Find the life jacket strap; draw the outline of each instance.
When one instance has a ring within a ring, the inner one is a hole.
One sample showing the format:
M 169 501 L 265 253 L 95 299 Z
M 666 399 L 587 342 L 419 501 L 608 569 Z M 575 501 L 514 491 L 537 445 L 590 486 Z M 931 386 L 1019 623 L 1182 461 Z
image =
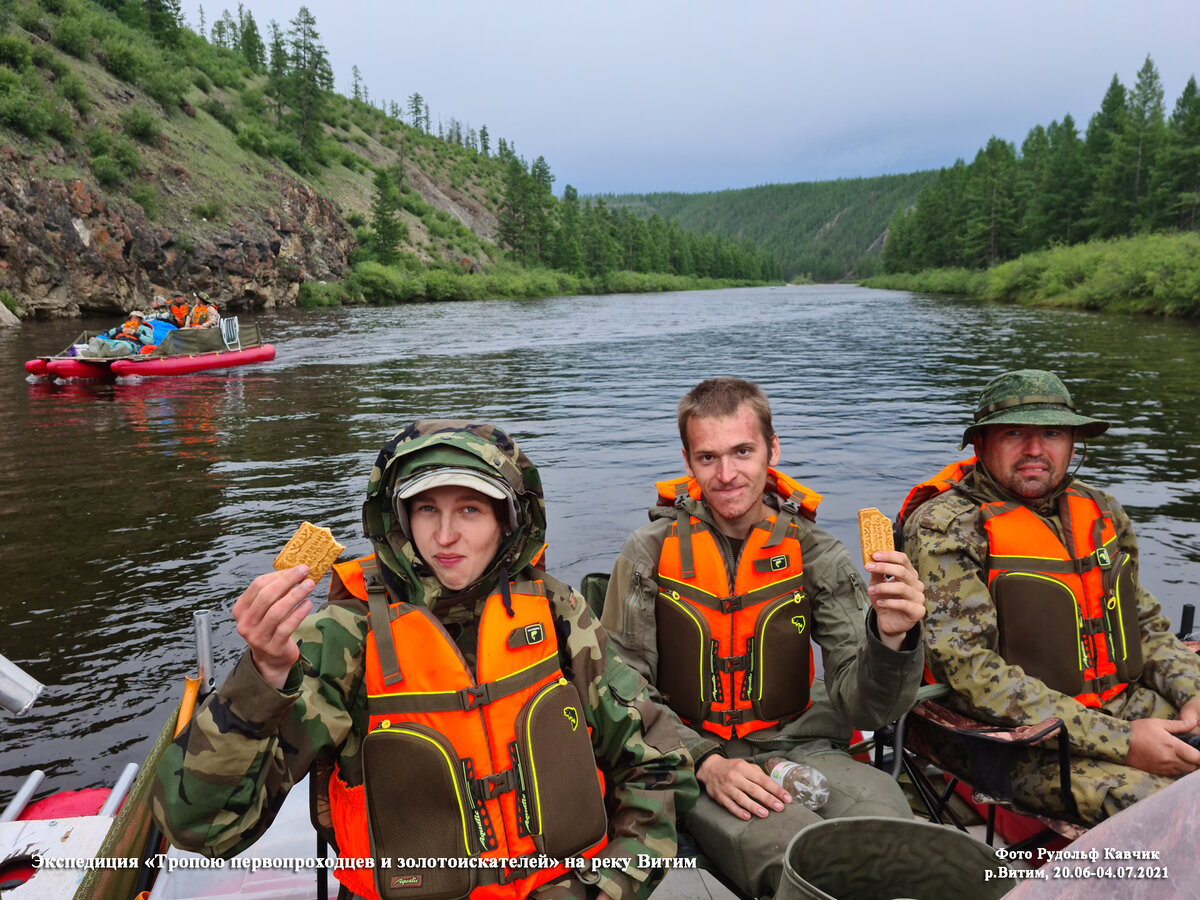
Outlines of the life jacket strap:
M 466 687 L 453 691 L 375 696 L 369 696 L 368 702 L 371 715 L 398 715 L 412 713 L 469 712 L 530 687 L 543 679 L 560 671 L 558 656 L 554 654 L 523 670 L 496 681 Z
M 763 548 L 765 549 L 777 546 L 782 543 L 787 534 L 789 528 L 793 523 L 796 515 L 800 513 L 801 507 L 789 498 L 782 505 L 771 532 L 769 539 L 764 543 Z
M 399 666 L 397 653 L 390 625 L 390 614 L 386 588 L 382 580 L 375 560 L 365 560 L 362 564 L 364 583 L 368 596 L 368 624 L 375 637 L 378 656 L 384 685 L 389 686 L 403 681 L 403 675 Z

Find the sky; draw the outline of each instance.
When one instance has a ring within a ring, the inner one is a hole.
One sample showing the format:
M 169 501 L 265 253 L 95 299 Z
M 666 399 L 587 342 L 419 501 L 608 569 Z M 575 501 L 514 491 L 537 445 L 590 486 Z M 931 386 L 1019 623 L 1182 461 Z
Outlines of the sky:
M 569 183 L 583 194 L 667 191 L 695 192 L 909 172 L 969 161 L 993 134 L 1020 145 L 1030 128 L 1072 115 L 1082 133 L 1115 75 L 1130 88 L 1148 54 L 1159 70 L 1168 115 L 1190 76 L 1200 74 L 1200 1 L 1043 0 L 886 2 L 783 0 L 591 0 L 308 0 L 341 93 L 349 95 L 354 65 L 373 100 L 405 102 L 415 90 L 426 99 L 434 126 L 452 117 L 474 129 L 486 125 L 493 145 L 502 136 L 528 161 L 544 155 L 560 192 Z M 271 19 L 285 30 L 302 4 L 296 0 L 243 0 L 267 40 Z M 186 22 L 197 29 L 201 5 L 208 26 L 237 3 L 182 1 Z

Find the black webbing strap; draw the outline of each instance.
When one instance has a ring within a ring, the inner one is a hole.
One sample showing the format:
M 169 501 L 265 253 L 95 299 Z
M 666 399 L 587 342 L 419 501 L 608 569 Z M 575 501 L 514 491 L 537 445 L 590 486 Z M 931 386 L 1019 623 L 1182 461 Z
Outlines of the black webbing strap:
M 558 656 L 554 654 L 525 669 L 496 681 L 467 687 L 460 690 L 414 694 L 372 696 L 367 699 L 371 716 L 447 712 L 471 711 L 525 689 L 543 679 L 560 671 Z
M 690 513 L 683 507 L 683 503 L 688 497 L 687 482 L 681 482 L 676 489 L 676 507 L 678 514 L 676 518 L 681 568 L 681 578 L 690 579 L 695 577 L 694 559 L 692 544 L 692 536 L 693 530 Z
M 800 509 L 793 501 L 788 500 L 783 503 L 781 510 L 777 516 L 768 541 L 762 546 L 765 549 L 777 546 L 782 542 L 794 520 L 794 516 Z
M 386 588 L 381 578 L 375 561 L 369 560 L 362 563 L 364 582 L 368 595 L 368 624 L 375 637 L 377 655 L 379 659 L 384 685 L 391 685 L 404 680 L 398 662 L 398 657 L 390 625 L 390 614 Z

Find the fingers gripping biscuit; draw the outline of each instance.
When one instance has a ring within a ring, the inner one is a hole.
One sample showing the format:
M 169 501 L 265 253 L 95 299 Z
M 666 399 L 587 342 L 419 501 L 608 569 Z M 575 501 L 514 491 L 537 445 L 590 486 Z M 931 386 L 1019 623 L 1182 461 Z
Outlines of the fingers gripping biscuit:
M 319 581 L 333 564 L 345 547 L 337 542 L 328 528 L 318 527 L 309 522 L 305 521 L 291 538 L 273 562 L 274 569 L 281 570 L 304 563 L 308 565 L 310 570 L 309 576 L 315 583 Z
M 865 564 L 873 561 L 872 554 L 877 551 L 884 550 L 895 550 L 891 520 L 880 512 L 877 508 L 866 508 L 858 510 L 858 517 L 863 560 Z

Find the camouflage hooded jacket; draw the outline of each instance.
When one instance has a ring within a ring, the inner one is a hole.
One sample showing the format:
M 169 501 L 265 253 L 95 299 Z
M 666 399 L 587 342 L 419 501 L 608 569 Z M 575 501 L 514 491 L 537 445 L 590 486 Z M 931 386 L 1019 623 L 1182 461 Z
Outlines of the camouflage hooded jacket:
M 348 784 L 362 783 L 360 751 L 367 724 L 364 660 L 368 628 L 367 607 L 334 578 L 328 605 L 307 617 L 296 633 L 301 655 L 281 692 L 262 681 L 248 651 L 225 682 L 207 700 L 167 751 L 158 769 L 151 809 L 173 845 L 211 856 L 230 857 L 250 846 L 269 826 L 288 791 L 315 767 L 337 762 Z M 656 710 L 639 675 L 607 650 L 607 638 L 576 591 L 562 597 L 551 591 L 551 612 L 558 632 L 561 666 L 580 694 L 599 766 L 605 774 L 610 841 L 597 858 L 633 860 L 600 868 L 598 886 L 614 898 L 646 897 L 664 870 L 637 868 L 637 856 L 673 857 L 677 850 L 675 817 L 694 803 L 698 792 L 690 761 L 667 717 Z M 496 563 L 477 583 L 448 597 L 392 521 L 391 486 L 417 469 L 443 465 L 471 466 L 505 480 L 520 498 L 523 524 L 502 543 L 498 557 L 512 573 L 523 571 L 543 545 L 545 511 L 538 471 L 502 431 L 450 420 L 426 420 L 399 432 L 383 450 L 371 475 L 363 519 L 391 594 L 428 607 L 445 623 L 472 666 L 481 608 L 497 584 Z
M 961 490 L 947 490 L 917 508 L 904 524 L 904 546 L 926 587 L 926 656 L 933 676 L 956 691 L 946 702 L 965 714 L 1003 725 L 1022 725 L 1057 716 L 1065 722 L 1072 753 L 1123 764 L 1129 751 L 1131 727 L 1120 710 L 1133 691 L 1128 689 L 1098 708 L 1088 708 L 1006 662 L 998 653 L 999 635 L 996 610 L 987 583 L 989 542 L 978 515 L 981 502 L 1019 500 L 1039 515 L 1061 539 L 1064 533 L 1054 500 L 1072 483 L 1070 477 L 1049 497 L 1036 507 L 1007 493 L 979 466 L 961 480 Z M 1200 660 L 1175 638 L 1157 600 L 1141 585 L 1137 572 L 1137 543 L 1130 520 L 1119 504 L 1107 494 L 1100 493 L 1107 499 L 1120 549 L 1130 553 L 1145 667 L 1137 685 L 1156 692 L 1177 707 L 1200 694 Z
M 880 641 L 863 580 L 843 543 L 807 520 L 798 516 L 804 583 L 812 611 L 812 638 L 821 648 L 825 692 L 816 684 L 811 708 L 791 722 L 753 732 L 744 739 L 760 750 L 788 750 L 805 741 L 822 739 L 845 745 L 851 740 L 850 728 L 874 729 L 896 719 L 913 705 L 924 667 L 919 624 L 912 629 L 900 651 L 891 650 Z M 697 765 L 708 755 L 723 748 L 716 735 L 687 727 L 663 701 L 656 687 L 658 675 L 658 647 L 655 608 L 659 559 L 675 511 L 655 506 L 648 511 L 652 522 L 629 535 L 614 565 L 607 592 L 602 622 L 621 654 L 649 683 L 652 698 L 675 724 Z M 702 502 L 688 497 L 683 508 L 718 531 L 711 513 Z M 727 543 L 722 548 L 728 570 L 734 571 L 736 561 Z M 782 498 L 767 493 L 763 501 L 777 509 Z

